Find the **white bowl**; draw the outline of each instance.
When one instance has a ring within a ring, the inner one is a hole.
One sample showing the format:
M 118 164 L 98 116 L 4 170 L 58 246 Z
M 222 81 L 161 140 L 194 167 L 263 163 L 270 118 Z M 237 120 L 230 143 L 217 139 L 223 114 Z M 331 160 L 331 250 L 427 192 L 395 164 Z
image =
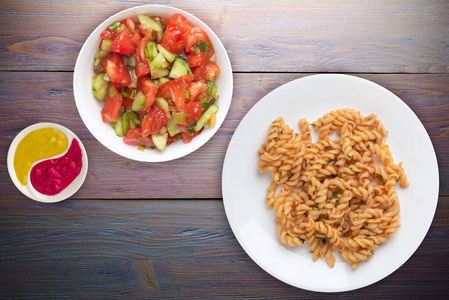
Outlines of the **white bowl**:
M 88 168 L 88 160 L 86 151 L 80 139 L 71 131 L 65 127 L 54 123 L 36 123 L 36 124 L 29 126 L 21 131 L 13 140 L 8 151 L 7 160 L 7 165 L 9 174 L 15 186 L 26 196 L 32 199 L 40 202 L 51 203 L 62 201 L 72 196 L 76 192 L 77 192 L 82 185 L 86 177 Z M 82 167 L 79 175 L 74 180 L 74 181 L 58 194 L 54 195 L 46 195 L 39 192 L 32 186 L 30 178 L 31 169 L 37 164 L 42 161 L 60 157 L 65 155 L 70 146 L 73 139 L 77 139 L 82 152 Z M 18 179 L 16 173 L 14 166 L 14 157 L 18 145 L 23 138 L 33 131 L 42 128 L 54 128 L 60 131 L 66 135 L 68 143 L 67 149 L 62 153 L 53 157 L 40 160 L 34 162 L 28 174 L 27 183 L 26 185 L 22 185 Z
M 232 97 L 233 85 L 232 69 L 229 58 L 224 47 L 214 32 L 203 22 L 191 14 L 176 8 L 159 5 L 144 5 L 127 9 L 112 16 L 99 25 L 90 35 L 80 51 L 75 65 L 73 82 L 76 105 L 80 115 L 87 128 L 97 140 L 110 150 L 124 157 L 138 161 L 151 162 L 159 162 L 172 160 L 187 155 L 201 147 L 215 134 L 223 122 L 229 109 Z M 131 146 L 124 143 L 122 138 L 117 136 L 109 123 L 103 123 L 101 117 L 101 110 L 104 103 L 93 98 L 91 79 L 94 75 L 93 68 L 94 56 L 99 50 L 99 45 L 101 41 L 100 33 L 110 24 L 130 16 L 136 19 L 137 14 L 144 14 L 168 17 L 176 13 L 180 13 L 193 25 L 201 27 L 208 35 L 214 47 L 217 59 L 217 63 L 220 69 L 220 74 L 217 78 L 216 83 L 218 87 L 218 102 L 219 110 L 217 114 L 216 125 L 212 128 L 207 128 L 190 142 L 186 144 L 179 140 L 166 147 L 164 151 L 154 150 L 139 151 L 136 146 Z

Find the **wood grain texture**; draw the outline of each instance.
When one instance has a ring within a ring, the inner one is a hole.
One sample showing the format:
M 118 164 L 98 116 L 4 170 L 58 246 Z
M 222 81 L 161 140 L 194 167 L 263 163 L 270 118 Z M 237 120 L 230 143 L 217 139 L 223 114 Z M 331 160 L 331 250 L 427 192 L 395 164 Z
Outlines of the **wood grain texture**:
M 0 72 L 0 100 L 2 104 L 0 119 L 1 126 L 0 133 L 5 138 L 0 141 L 0 176 L 5 179 L 0 182 L 3 199 L 21 197 L 20 193 L 10 181 L 6 166 L 6 155 L 10 144 L 15 136 L 24 128 L 34 123 L 48 121 L 59 123 L 69 128 L 82 139 L 89 156 L 89 170 L 86 181 L 74 198 L 103 199 L 149 199 L 172 198 L 188 199 L 193 198 L 221 198 L 221 181 L 222 165 L 227 148 L 233 133 L 246 113 L 264 96 L 282 84 L 306 75 L 303 74 L 234 74 L 234 92 L 231 106 L 225 121 L 214 137 L 204 146 L 186 157 L 169 162 L 159 163 L 144 163 L 133 161 L 120 157 L 103 146 L 89 133 L 78 114 L 73 97 L 72 84 L 72 73 L 8 72 Z M 362 74 L 361 77 L 371 80 L 387 88 L 404 100 L 420 119 L 430 136 L 437 155 L 440 171 L 440 195 L 449 195 L 449 75 L 408 75 L 380 74 L 376 75 Z
M 449 2 L 444 0 L 360 1 L 298 1 L 294 0 L 278 1 L 191 1 L 187 2 L 178 0 L 158 2 L 162 4 L 177 7 L 193 14 L 202 20 L 218 35 L 229 54 L 234 72 L 332 72 L 381 73 L 449 73 Z M 126 8 L 144 4 L 140 1 L 73 1 L 63 0 L 23 1 L 7 0 L 0 2 L 0 70 L 72 71 L 79 51 L 87 37 L 96 27 L 110 16 Z
M 327 0 L 287 0 L 191 1 L 85 0 L 2 0 L 0 4 L 0 133 L 0 238 L 0 298 L 5 299 L 254 299 L 397 299 L 449 299 L 449 2 L 445 0 Z M 352 74 L 374 81 L 400 97 L 419 117 L 431 138 L 438 160 L 440 179 L 439 200 L 434 220 L 426 237 L 414 255 L 390 276 L 366 288 L 340 294 L 315 293 L 295 288 L 272 277 L 251 260 L 238 243 L 228 223 L 223 206 L 221 187 L 222 165 L 227 147 L 235 130 L 246 113 L 263 97 L 282 84 L 307 75 L 327 72 Z M 78 114 L 73 96 L 73 70 L 80 49 L 91 32 L 108 17 L 124 9 L 149 3 L 168 5 L 182 9 L 200 18 L 218 35 L 229 55 L 234 73 L 234 92 L 229 114 L 215 136 L 202 148 L 183 158 L 163 163 L 142 163 L 124 159 L 102 146 L 88 131 Z M 43 204 L 26 199 L 12 184 L 6 166 L 6 154 L 13 139 L 25 126 L 44 121 L 59 123 L 71 129 L 82 139 L 89 156 L 89 171 L 84 185 L 71 199 L 55 204 Z
M 253 262 L 240 246 L 230 228 L 225 215 L 222 201 L 216 200 L 139 200 L 117 201 L 88 200 L 80 201 L 69 200 L 55 204 L 41 204 L 28 200 L 0 201 L 0 295 L 4 297 L 33 299 L 102 298 L 114 299 L 124 297 L 135 298 L 241 298 L 248 297 L 270 299 L 299 299 L 335 299 L 338 295 L 314 293 L 292 287 L 272 277 Z M 449 249 L 446 245 L 449 232 L 449 197 L 441 197 L 433 223 L 425 239 L 414 255 L 401 267 L 388 277 L 368 287 L 340 295 L 352 299 L 413 298 L 440 299 L 449 295 Z

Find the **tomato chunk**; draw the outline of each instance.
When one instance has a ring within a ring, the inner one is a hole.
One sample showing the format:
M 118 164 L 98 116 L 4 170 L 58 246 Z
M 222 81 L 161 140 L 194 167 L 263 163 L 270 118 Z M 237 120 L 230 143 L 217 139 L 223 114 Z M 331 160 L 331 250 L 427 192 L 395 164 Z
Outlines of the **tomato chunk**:
M 191 102 L 187 105 L 186 110 L 188 116 L 186 120 L 186 123 L 187 125 L 194 121 L 198 121 L 202 115 L 203 109 L 203 108 L 199 102 Z
M 207 62 L 205 68 L 205 79 L 208 80 L 212 80 L 217 76 L 219 75 L 220 71 L 220 70 L 217 64 L 209 62 Z
M 106 28 L 100 35 L 100 37 L 104 40 L 113 40 L 118 35 L 116 31 L 112 31 L 108 28 Z
M 149 110 L 149 111 L 143 119 L 142 122 L 142 137 L 145 137 L 151 134 L 156 134 L 160 133 L 161 129 L 166 126 L 168 118 L 164 111 L 156 105 L 152 105 Z
M 126 135 L 123 140 L 126 144 L 134 146 L 144 146 L 153 147 L 155 146 L 153 141 L 150 136 L 143 137 L 142 134 L 142 129 L 140 128 L 132 128 L 134 129 L 130 129 Z
M 126 87 L 132 84 L 132 80 L 123 58 L 119 53 L 110 52 L 103 58 L 101 62 L 101 66 L 103 67 L 111 81 L 117 88 Z
M 106 98 L 106 102 L 101 112 L 103 123 L 109 122 L 113 122 L 117 121 L 119 115 L 123 100 L 122 96 L 120 94 L 117 89 L 113 86 L 112 85 L 109 89 L 108 94 Z
M 203 128 L 201 130 L 197 131 L 195 131 L 191 136 L 190 134 L 186 132 L 182 132 L 182 136 L 184 144 L 185 143 L 190 143 L 194 137 L 198 136 L 201 132 L 202 132 Z
M 197 100 L 197 97 L 205 92 L 206 92 L 208 87 L 206 83 L 199 81 L 194 81 L 196 82 L 191 82 L 188 88 L 189 93 L 190 97 L 190 100 L 193 101 Z
M 113 51 L 122 54 L 134 54 L 136 51 L 137 46 L 136 42 L 138 42 L 136 39 L 135 35 L 133 33 L 129 28 L 125 27 L 118 35 L 113 41 L 110 48 Z
M 220 71 L 220 70 L 217 64 L 210 62 L 206 62 L 206 63 L 200 66 L 195 68 L 192 71 L 195 77 L 195 81 L 201 81 L 205 82 L 205 80 L 212 80 L 217 76 L 219 75 Z
M 186 33 L 185 38 L 185 51 L 187 52 L 191 52 L 195 51 L 194 47 L 198 45 L 201 41 L 203 42 L 205 46 L 209 47 L 210 43 L 211 44 L 210 40 L 208 36 L 204 30 L 198 27 L 192 27 L 190 31 Z M 204 48 L 202 52 L 205 52 Z
M 160 44 L 169 51 L 173 53 L 180 54 L 184 51 L 186 42 L 185 41 L 185 35 L 191 30 L 192 26 L 188 22 L 186 18 L 180 14 L 174 14 L 170 19 L 167 25 L 161 40 Z
M 144 38 L 142 38 L 137 47 L 137 50 L 135 54 L 135 72 L 137 77 L 141 77 L 150 74 L 151 70 L 149 64 L 148 65 L 148 60 L 145 55 L 145 46 L 147 39 L 145 36 Z
M 179 113 L 186 113 L 186 93 L 190 80 L 194 76 L 185 76 L 174 80 L 169 81 L 165 83 L 160 87 L 155 97 L 162 97 L 167 100 L 171 101 L 175 104 L 176 108 Z

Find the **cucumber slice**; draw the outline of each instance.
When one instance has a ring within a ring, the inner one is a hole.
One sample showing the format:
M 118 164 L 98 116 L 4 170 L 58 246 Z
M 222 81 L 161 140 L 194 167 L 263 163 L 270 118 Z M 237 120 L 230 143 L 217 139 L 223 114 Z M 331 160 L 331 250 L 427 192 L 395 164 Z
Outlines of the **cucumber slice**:
M 164 56 L 167 61 L 172 62 L 175 60 L 176 56 L 176 55 L 172 53 L 165 48 L 160 44 L 157 45 L 157 50 Z
M 159 79 L 159 87 L 163 85 L 165 83 L 169 81 L 170 81 L 170 79 L 166 77 L 162 77 L 160 78 Z
M 130 127 L 130 129 L 134 128 L 139 127 L 140 123 L 140 122 L 139 118 L 137 114 L 133 112 L 129 112 L 129 117 L 130 123 L 129 121 Z
M 156 68 L 163 69 L 168 67 L 169 65 L 169 64 L 162 53 L 160 51 L 156 56 L 152 62 L 152 63 Z
M 185 60 L 178 56 L 176 59 L 175 59 L 170 72 L 169 75 L 170 78 L 174 78 L 175 79 L 182 76 L 187 75 L 192 73 L 192 72 L 188 64 Z
M 128 67 L 128 70 L 130 74 L 130 76 L 132 80 L 132 83 L 127 87 L 135 89 L 137 85 L 137 76 L 135 72 L 135 69 L 131 67 Z
M 161 38 L 162 40 L 163 34 L 163 30 L 159 31 L 157 31 L 157 42 L 160 42 Z M 155 17 L 155 21 L 158 23 L 161 28 L 163 28 L 162 21 L 161 23 L 161 18 L 159 17 Z
M 176 123 L 171 119 L 170 118 L 167 122 L 167 128 L 169 135 L 173 137 L 174 136 L 182 131 Z
M 162 24 L 160 24 L 148 16 L 143 14 L 138 14 L 137 17 L 139 21 L 142 25 L 142 28 L 146 30 L 147 29 L 151 28 L 157 32 L 161 32 L 163 29 L 161 25 Z
M 139 111 L 143 107 L 146 100 L 146 96 L 141 92 L 139 91 L 136 95 L 132 104 L 131 109 L 134 111 Z
M 111 52 L 110 46 L 112 45 L 112 40 L 103 40 L 101 43 L 101 51 L 107 52 Z
M 133 55 L 130 55 L 127 61 L 127 65 L 132 67 L 135 68 L 135 54 L 131 54 Z
M 100 59 L 102 58 L 108 54 L 109 53 L 105 51 L 101 51 L 101 50 L 95 54 L 94 59 L 97 60 L 95 59 Z
M 170 71 L 166 68 L 167 69 L 158 68 L 157 69 L 153 63 L 154 62 L 149 62 L 151 73 L 151 78 L 154 79 L 155 79 L 168 76 Z
M 147 57 L 150 61 L 154 60 L 154 58 L 158 55 L 157 46 L 155 42 L 149 42 L 146 48 L 145 52 Z
M 123 127 L 122 119 L 120 116 L 116 122 L 112 122 L 111 124 L 113 128 L 114 129 L 117 136 L 122 137 L 124 136 Z
M 109 84 L 104 78 L 104 74 L 102 73 L 98 73 L 95 78 L 92 79 L 92 91 L 95 98 L 102 101 L 104 100 L 107 94 L 109 86 Z
M 123 133 L 125 136 L 128 132 L 130 128 L 130 113 L 128 112 L 124 112 L 121 118 L 122 119 L 123 129 Z
M 179 124 L 184 124 L 186 123 L 187 115 L 184 113 L 182 113 L 172 112 L 172 119 L 174 123 Z
M 157 97 L 155 100 L 155 105 L 162 109 L 170 120 L 171 116 L 171 115 L 169 111 L 169 105 L 167 101 L 163 98 L 161 97 Z
M 214 104 L 213 104 L 206 110 L 197 122 L 197 124 L 194 128 L 195 132 L 196 131 L 202 130 L 200 129 L 203 128 L 207 121 L 209 121 L 213 113 L 216 113 L 218 110 L 218 106 Z
M 157 149 L 162 151 L 163 150 L 165 149 L 167 142 L 168 137 L 168 133 L 164 133 L 166 134 L 151 134 L 151 137 Z
M 213 85 L 209 87 L 208 86 L 207 92 L 211 97 L 215 97 L 217 94 L 218 90 L 218 86 L 217 85 Z

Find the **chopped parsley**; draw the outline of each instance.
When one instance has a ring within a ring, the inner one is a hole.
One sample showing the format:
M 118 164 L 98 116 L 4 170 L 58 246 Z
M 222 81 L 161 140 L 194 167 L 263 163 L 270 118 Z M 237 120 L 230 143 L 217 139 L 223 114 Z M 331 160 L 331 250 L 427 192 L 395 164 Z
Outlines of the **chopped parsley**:
M 385 184 L 385 180 L 384 182 L 383 178 L 381 174 L 376 174 L 376 176 L 381 182 Z
M 341 191 L 337 191 L 336 193 L 335 191 L 329 199 L 329 200 L 333 200 L 336 196 L 337 198 L 337 195 L 341 193 Z M 338 204 L 338 199 L 337 202 Z
M 205 52 L 209 49 L 210 45 L 206 44 L 202 39 L 198 44 L 198 46 L 201 50 Z
M 186 130 L 189 135 L 193 135 L 195 131 L 194 128 L 197 124 L 197 122 L 196 121 L 192 121 L 187 127 Z

